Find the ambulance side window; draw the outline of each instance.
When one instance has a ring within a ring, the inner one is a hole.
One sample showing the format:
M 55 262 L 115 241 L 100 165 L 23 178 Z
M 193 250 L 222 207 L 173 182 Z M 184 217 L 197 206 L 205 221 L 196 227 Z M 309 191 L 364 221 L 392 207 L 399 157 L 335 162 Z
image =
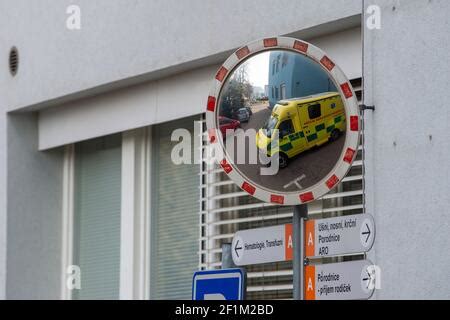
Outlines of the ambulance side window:
M 321 115 L 321 105 L 319 104 L 309 105 L 308 108 L 309 117 L 311 120 L 314 119 L 319 118 Z
M 293 125 L 292 120 L 288 119 L 289 120 L 283 120 L 285 121 L 281 122 L 278 128 L 280 133 L 280 138 L 282 138 L 291 134 L 294 133 L 294 129 Z

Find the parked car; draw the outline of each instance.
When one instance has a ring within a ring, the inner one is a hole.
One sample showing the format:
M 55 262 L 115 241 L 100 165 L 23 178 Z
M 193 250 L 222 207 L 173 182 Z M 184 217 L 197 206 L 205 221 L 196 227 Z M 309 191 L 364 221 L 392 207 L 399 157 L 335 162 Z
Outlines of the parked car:
M 238 128 L 240 128 L 240 121 L 227 118 L 228 117 L 219 116 L 219 127 L 223 137 L 226 137 L 228 132 L 229 135 L 231 131 L 226 132 L 228 131 L 226 130 L 232 130 L 232 132 Z
M 236 113 L 236 119 L 240 121 L 241 122 L 248 122 L 250 118 L 250 115 L 247 109 L 244 107 L 245 108 L 240 108 Z
M 253 114 L 251 107 L 247 107 L 249 106 L 245 107 L 245 108 L 248 112 L 251 117 Z

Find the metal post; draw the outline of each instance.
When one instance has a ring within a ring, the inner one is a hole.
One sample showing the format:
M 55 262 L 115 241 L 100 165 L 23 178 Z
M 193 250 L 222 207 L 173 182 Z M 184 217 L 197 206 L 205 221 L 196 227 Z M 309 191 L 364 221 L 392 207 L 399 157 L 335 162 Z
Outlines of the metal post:
M 232 258 L 232 244 L 230 243 L 223 243 L 222 246 L 222 261 L 221 259 L 222 265 L 221 269 L 230 269 L 237 268 L 239 267 L 234 264 L 234 262 Z M 246 268 L 239 268 L 242 272 L 244 276 L 243 281 L 244 290 L 242 300 L 246 300 L 247 292 L 247 273 L 245 269 Z
M 222 245 L 222 269 L 236 268 L 237 267 L 234 263 L 232 257 L 232 244 L 230 243 L 225 243 L 223 244 Z
M 304 276 L 304 220 L 307 216 L 308 212 L 306 204 L 294 206 L 293 219 L 293 296 L 294 300 L 303 300 Z

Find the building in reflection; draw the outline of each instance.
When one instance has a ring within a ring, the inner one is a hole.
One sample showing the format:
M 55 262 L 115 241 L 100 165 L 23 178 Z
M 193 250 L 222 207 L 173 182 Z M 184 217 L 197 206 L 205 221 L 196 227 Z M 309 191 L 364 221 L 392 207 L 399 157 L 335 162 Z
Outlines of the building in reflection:
M 306 96 L 322 92 L 328 92 L 337 90 L 334 84 L 329 78 L 327 74 L 319 65 L 303 55 L 286 51 L 275 51 L 270 53 L 269 65 L 268 90 L 269 103 L 271 109 L 280 100 Z

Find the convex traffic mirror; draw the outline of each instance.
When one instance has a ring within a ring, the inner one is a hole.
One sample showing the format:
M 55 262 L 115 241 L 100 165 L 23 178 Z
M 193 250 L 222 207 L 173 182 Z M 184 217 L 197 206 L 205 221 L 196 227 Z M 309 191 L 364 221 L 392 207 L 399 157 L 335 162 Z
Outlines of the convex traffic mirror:
M 289 205 L 307 203 L 324 195 L 337 185 L 348 171 L 356 155 L 360 127 L 357 100 L 348 80 L 333 60 L 321 50 L 311 44 L 295 39 L 282 37 L 259 40 L 241 48 L 230 57 L 217 72 L 214 85 L 208 100 L 207 123 L 210 141 L 223 151 L 222 156 L 218 161 L 228 175 L 246 192 L 266 202 Z

